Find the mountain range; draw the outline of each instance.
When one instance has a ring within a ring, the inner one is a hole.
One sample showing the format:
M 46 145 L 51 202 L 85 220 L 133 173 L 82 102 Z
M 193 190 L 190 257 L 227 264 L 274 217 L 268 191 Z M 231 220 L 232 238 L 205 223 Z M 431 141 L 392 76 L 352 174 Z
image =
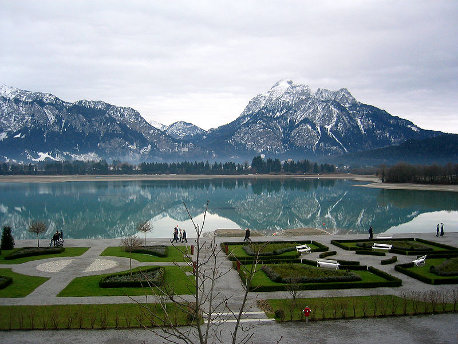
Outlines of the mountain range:
M 361 152 L 401 144 L 408 141 L 429 139 L 440 136 L 441 132 L 421 129 L 410 121 L 394 116 L 376 107 L 358 102 L 345 87 L 336 91 L 320 89 L 314 92 L 308 86 L 288 81 L 279 81 L 270 90 L 254 97 L 239 116 L 232 122 L 207 131 L 187 122 L 180 121 L 167 126 L 153 121 L 148 122 L 134 109 L 127 107 L 119 107 L 100 101 L 81 100 L 71 103 L 62 100 L 52 94 L 26 91 L 6 86 L 0 86 L 0 161 L 27 161 L 76 159 L 80 160 L 113 159 L 131 162 L 149 161 L 206 160 L 250 160 L 253 156 L 261 154 L 282 159 L 327 158 Z

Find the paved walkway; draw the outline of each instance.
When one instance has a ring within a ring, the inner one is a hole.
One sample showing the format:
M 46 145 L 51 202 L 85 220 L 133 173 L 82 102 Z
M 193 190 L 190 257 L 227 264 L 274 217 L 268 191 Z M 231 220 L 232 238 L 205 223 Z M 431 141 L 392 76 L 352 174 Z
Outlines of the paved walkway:
M 24 298 L 6 298 L 0 299 L 0 305 L 40 305 L 63 304 L 94 304 L 131 303 L 132 299 L 144 302 L 145 296 L 131 298 L 124 296 L 90 297 L 57 297 L 58 293 L 66 287 L 70 281 L 76 277 L 129 270 L 129 259 L 117 257 L 101 257 L 100 253 L 107 247 L 120 245 L 120 240 L 111 239 L 93 240 L 77 240 L 67 239 L 64 244 L 68 247 L 91 247 L 84 254 L 78 257 L 58 258 L 38 260 L 20 264 L 1 264 L 0 268 L 11 268 L 16 272 L 29 275 L 50 277 L 50 279 Z M 359 256 L 350 251 L 343 250 L 329 243 L 334 239 L 357 239 L 366 238 L 366 235 L 318 235 L 314 236 L 287 238 L 287 240 L 315 240 L 329 246 L 329 249 L 337 251 L 337 255 L 332 259 L 360 260 L 362 264 L 372 266 L 398 277 L 403 281 L 403 286 L 398 288 L 319 290 L 304 291 L 300 292 L 300 297 L 346 296 L 360 295 L 389 294 L 400 295 L 407 292 L 437 290 L 443 291 L 457 289 L 456 285 L 444 285 L 434 286 L 426 284 L 395 271 L 394 264 L 381 266 L 380 261 L 393 255 L 389 253 L 385 257 L 375 256 Z M 234 311 L 239 310 L 243 299 L 243 289 L 237 272 L 231 268 L 231 262 L 221 255 L 217 262 L 220 271 L 226 272 L 218 281 L 215 289 L 218 294 L 216 301 L 223 301 L 219 310 L 222 317 L 231 317 L 226 313 L 229 308 Z M 285 328 L 298 329 L 304 325 L 284 324 L 276 324 L 268 319 L 265 315 L 257 306 L 256 300 L 270 298 L 290 298 L 289 292 L 278 292 L 262 293 L 250 292 L 245 311 L 244 321 L 249 324 L 256 320 L 255 326 L 261 330 L 278 328 L 279 333 L 294 337 L 292 333 L 285 332 Z M 437 238 L 432 234 L 415 234 L 397 235 L 394 237 L 416 237 L 447 244 L 458 247 L 458 233 L 448 233 L 444 238 Z M 157 263 L 151 262 L 143 263 L 132 260 L 132 267 L 148 265 L 171 265 L 174 263 Z M 33 246 L 37 243 L 32 240 L 18 240 L 16 247 Z M 443 337 L 456 339 L 456 329 L 448 334 L 439 333 L 436 337 L 444 342 Z M 255 237 L 254 241 L 270 240 L 274 241 L 285 240 L 285 237 Z M 0 332 L 1 343 L 6 343 L 16 337 L 12 334 L 7 336 Z M 170 240 L 164 239 L 149 240 L 148 244 L 170 244 Z M 412 256 L 398 255 L 398 263 L 408 262 L 412 260 Z M 217 238 L 217 244 L 226 241 L 241 241 L 241 238 Z M 75 336 L 73 331 L 64 331 L 76 338 L 89 331 L 81 331 Z M 148 295 L 148 302 L 159 301 L 158 297 Z M 447 315 L 451 318 L 447 322 L 456 323 L 457 315 Z M 312 253 L 307 258 L 316 259 L 319 253 Z M 184 299 L 192 301 L 193 297 L 187 294 Z M 268 339 L 264 333 L 260 333 L 262 338 Z M 99 336 L 89 332 L 94 339 Z M 322 341 L 322 343 L 334 343 L 331 341 Z M 106 341 L 106 343 L 118 343 L 115 341 Z M 208 254 L 209 247 L 203 252 Z M 322 325 L 313 325 L 316 329 Z M 99 331 L 107 334 L 111 331 Z M 75 339 L 72 343 L 81 342 Z M 44 341 L 30 341 L 39 343 Z

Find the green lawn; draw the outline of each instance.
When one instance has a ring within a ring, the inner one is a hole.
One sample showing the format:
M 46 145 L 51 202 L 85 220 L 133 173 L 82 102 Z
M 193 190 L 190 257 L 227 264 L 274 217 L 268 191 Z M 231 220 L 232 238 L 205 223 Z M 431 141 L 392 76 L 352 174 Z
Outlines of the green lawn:
M 185 252 L 190 253 L 190 246 L 168 246 L 168 252 L 167 257 L 161 257 L 148 254 L 140 253 L 131 253 L 127 252 L 121 247 L 109 247 L 104 250 L 101 254 L 101 256 L 113 256 L 131 258 L 141 262 L 185 262 L 184 254 Z
M 0 289 L 0 298 L 12 298 L 25 297 L 43 283 L 49 278 L 24 275 L 13 272 L 11 269 L 6 269 L 2 268 L 4 269 L 0 269 L 0 275 L 10 277 L 14 280 L 10 285 L 3 289 Z
M 354 318 L 388 316 L 411 315 L 451 312 L 456 312 L 456 306 L 452 303 L 442 303 L 438 301 L 431 302 L 431 301 L 418 300 L 390 295 L 374 295 L 372 296 L 338 297 L 308 298 L 298 298 L 295 303 L 290 299 L 272 299 L 260 302 L 260 305 L 266 313 L 267 317 L 274 318 L 278 321 L 293 321 L 304 320 L 302 311 L 306 306 L 312 310 L 310 320 L 340 319 L 345 318 Z
M 12 250 L 2 250 L 0 256 L 0 264 L 18 264 L 30 261 L 51 258 L 70 257 L 79 256 L 86 252 L 90 248 L 86 247 L 66 247 L 64 252 L 56 254 L 51 254 L 23 257 L 15 259 L 10 260 L 6 260 L 3 258 L 12 252 L 20 249 L 16 248 Z
M 413 249 L 411 248 L 418 249 L 433 249 L 433 251 L 447 251 L 448 249 L 431 244 L 426 243 L 418 241 L 410 240 L 392 240 L 386 239 L 388 240 L 378 240 L 356 241 L 337 241 L 342 245 L 352 250 L 360 250 L 364 248 L 356 244 L 365 244 L 372 248 L 373 243 L 386 244 L 393 245 L 393 248 L 397 248 L 402 250 L 406 250 L 408 251 Z
M 160 304 L 143 304 L 130 303 L 126 304 L 108 304 L 102 305 L 94 304 L 72 305 L 32 306 L 0 306 L 0 330 L 20 330 L 26 329 L 30 330 L 35 329 L 45 330 L 64 329 L 96 329 L 119 328 L 134 328 L 149 327 L 172 323 L 174 325 L 189 325 L 190 322 L 185 312 L 179 309 L 177 305 L 169 303 L 166 307 L 171 320 L 164 322 L 165 314 Z
M 100 279 L 111 274 L 105 274 L 101 275 L 81 277 L 76 278 L 70 282 L 68 286 L 57 295 L 61 297 L 75 297 L 98 296 L 122 296 L 126 295 L 130 296 L 149 295 L 162 295 L 161 291 L 157 288 L 100 288 L 99 283 Z M 192 268 L 188 267 L 164 266 L 165 271 L 164 280 L 164 285 L 168 289 L 173 290 L 173 293 L 177 295 L 192 294 L 194 293 L 195 284 L 193 276 L 187 276 L 184 271 L 192 271 Z M 147 267 L 141 267 L 131 270 L 134 271 L 150 268 L 151 266 Z

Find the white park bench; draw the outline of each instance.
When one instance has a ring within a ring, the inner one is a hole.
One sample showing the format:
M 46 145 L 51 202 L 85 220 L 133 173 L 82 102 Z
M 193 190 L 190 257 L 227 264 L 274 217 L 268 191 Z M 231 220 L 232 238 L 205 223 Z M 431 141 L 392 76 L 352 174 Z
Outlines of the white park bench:
M 297 252 L 301 254 L 306 253 L 311 253 L 311 248 L 306 244 L 302 244 L 304 245 L 300 245 L 296 246 L 296 248 Z
M 303 255 L 309 253 L 311 253 L 311 249 L 308 245 L 304 244 L 302 245 L 295 246 L 297 251 L 301 256 L 300 257 L 301 264 L 304 257 Z
M 381 249 L 390 250 L 392 247 L 392 245 L 388 244 L 374 243 L 372 247 L 372 249 Z
M 425 261 L 427 256 L 425 255 L 423 256 L 422 256 L 414 260 L 413 261 L 413 262 L 415 266 L 420 266 L 425 264 Z
M 317 267 L 330 268 L 337 269 L 335 270 L 339 269 L 339 265 L 340 265 L 336 260 L 322 259 L 317 259 Z
M 393 238 L 393 237 L 389 235 L 385 235 L 381 234 L 382 235 L 378 235 L 376 238 L 376 239 L 383 240 L 388 240 Z

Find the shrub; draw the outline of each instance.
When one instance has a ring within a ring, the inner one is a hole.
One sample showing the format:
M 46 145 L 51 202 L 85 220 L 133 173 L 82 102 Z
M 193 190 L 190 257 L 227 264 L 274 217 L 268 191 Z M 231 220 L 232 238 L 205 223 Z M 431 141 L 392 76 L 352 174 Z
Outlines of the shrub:
M 152 255 L 160 257 L 167 257 L 168 253 L 168 247 L 165 245 L 157 245 L 153 246 L 147 246 L 135 248 L 132 249 L 132 253 L 140 253 Z
M 329 252 L 324 252 L 320 254 L 319 253 L 319 258 L 324 258 L 330 256 L 335 255 L 338 253 L 335 251 L 327 251 Z
M 9 250 L 13 249 L 15 244 L 14 239 L 11 233 L 11 227 L 7 226 L 6 225 L 3 229 L 1 240 L 1 249 L 4 250 Z
M 99 287 L 104 288 L 136 287 L 159 286 L 163 284 L 165 269 L 157 266 L 144 270 L 132 272 L 126 272 L 114 274 L 109 275 L 102 278 L 99 282 Z
M 12 278 L 5 276 L 1 276 L 0 274 L 0 289 L 4 289 L 5 288 L 12 283 Z
M 15 259 L 24 257 L 35 256 L 40 255 L 55 254 L 61 253 L 65 251 L 65 248 L 61 247 L 40 247 L 42 248 L 34 247 L 25 247 L 27 248 L 22 248 L 7 255 L 4 259 L 7 260 Z
M 355 253 L 361 255 L 368 255 L 381 256 L 385 256 L 385 252 L 374 251 L 364 250 L 356 250 Z
M 274 315 L 275 313 L 275 318 L 281 320 L 279 321 L 284 321 L 285 319 L 285 313 L 283 309 L 276 309 Z
M 397 256 L 393 256 L 393 257 L 387 259 L 381 260 L 381 265 L 386 265 L 394 263 L 397 261 Z

